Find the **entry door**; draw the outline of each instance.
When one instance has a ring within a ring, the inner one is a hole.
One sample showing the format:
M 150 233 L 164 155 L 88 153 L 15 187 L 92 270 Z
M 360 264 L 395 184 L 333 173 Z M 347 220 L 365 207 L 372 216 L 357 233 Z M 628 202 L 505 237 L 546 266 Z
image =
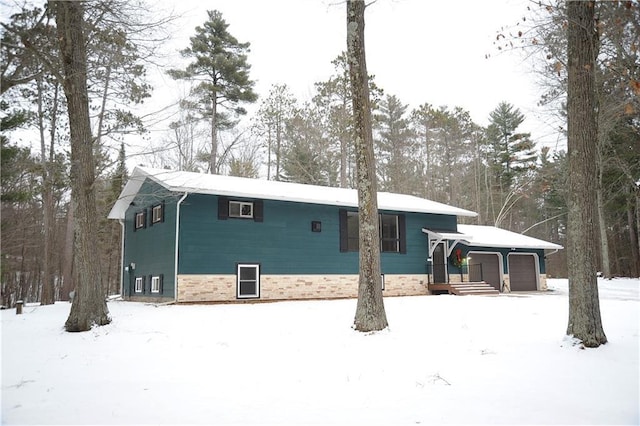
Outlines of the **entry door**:
M 433 279 L 435 284 L 447 283 L 446 270 L 446 259 L 444 251 L 444 244 L 440 242 L 436 247 L 433 254 Z

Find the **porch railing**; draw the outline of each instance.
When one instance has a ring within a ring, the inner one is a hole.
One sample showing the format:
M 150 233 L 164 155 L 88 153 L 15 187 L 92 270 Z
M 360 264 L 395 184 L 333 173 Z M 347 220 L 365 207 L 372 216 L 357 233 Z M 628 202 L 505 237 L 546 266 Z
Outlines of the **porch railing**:
M 427 262 L 426 266 L 428 278 L 428 284 L 446 284 L 450 283 L 450 276 L 460 276 L 460 282 L 475 282 L 484 281 L 482 268 L 482 264 L 462 265 L 459 269 L 451 265 L 439 264 L 434 265 Z

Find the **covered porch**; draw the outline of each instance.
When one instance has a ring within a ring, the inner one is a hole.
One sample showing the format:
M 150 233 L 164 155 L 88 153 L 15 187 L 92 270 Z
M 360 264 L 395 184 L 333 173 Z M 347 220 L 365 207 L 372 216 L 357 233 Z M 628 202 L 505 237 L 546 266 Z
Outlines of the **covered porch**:
M 468 264 L 468 257 L 463 257 L 460 250 L 454 251 L 458 243 L 468 244 L 473 236 L 457 232 L 444 231 L 422 228 L 422 232 L 428 236 L 429 244 L 429 250 L 427 262 L 428 289 L 430 294 L 451 294 L 460 295 L 483 294 L 499 294 L 499 290 L 484 281 L 483 264 Z

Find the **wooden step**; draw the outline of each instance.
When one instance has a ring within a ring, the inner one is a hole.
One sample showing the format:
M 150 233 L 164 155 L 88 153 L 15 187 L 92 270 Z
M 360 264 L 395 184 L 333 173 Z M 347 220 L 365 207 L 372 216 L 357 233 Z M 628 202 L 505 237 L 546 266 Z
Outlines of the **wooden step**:
M 474 282 L 472 283 L 461 283 L 451 284 L 451 293 L 458 295 L 498 295 L 499 291 L 492 286 L 484 282 Z

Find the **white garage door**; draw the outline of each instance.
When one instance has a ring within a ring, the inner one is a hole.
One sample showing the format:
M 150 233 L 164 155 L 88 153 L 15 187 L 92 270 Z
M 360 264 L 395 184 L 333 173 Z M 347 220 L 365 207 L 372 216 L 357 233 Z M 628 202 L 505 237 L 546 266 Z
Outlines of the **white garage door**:
M 532 255 L 509 254 L 508 259 L 509 279 L 511 291 L 536 291 L 538 279 L 536 269 L 536 257 Z

